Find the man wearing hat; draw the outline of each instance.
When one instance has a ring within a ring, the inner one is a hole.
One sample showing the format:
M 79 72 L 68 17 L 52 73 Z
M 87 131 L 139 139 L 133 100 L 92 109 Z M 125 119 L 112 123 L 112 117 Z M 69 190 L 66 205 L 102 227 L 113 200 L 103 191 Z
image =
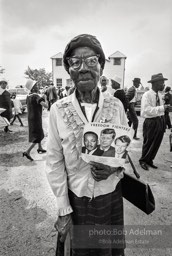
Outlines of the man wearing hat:
M 66 47 L 63 58 L 64 67 L 69 74 L 74 83 L 75 91 L 70 95 L 54 103 L 51 108 L 50 112 L 47 151 L 47 166 L 46 170 L 48 179 L 51 187 L 57 199 L 57 221 L 55 225 L 59 233 L 60 239 L 63 242 L 73 222 L 74 227 L 82 225 L 79 230 L 79 236 L 73 235 L 72 252 L 72 256 L 89 255 L 96 255 L 103 256 L 107 255 L 120 256 L 124 255 L 124 248 L 100 248 L 102 245 L 96 245 L 97 249 L 90 249 L 87 238 L 87 233 L 85 228 L 89 225 L 102 227 L 102 225 L 118 225 L 123 226 L 123 207 L 120 180 L 122 170 L 121 166 L 115 168 L 110 166 L 93 162 L 87 163 L 81 158 L 83 133 L 84 126 L 89 122 L 97 122 L 102 123 L 107 122 L 122 125 L 127 125 L 127 119 L 121 102 L 112 96 L 105 97 L 98 87 L 98 83 L 103 71 L 105 63 L 105 56 L 100 43 L 94 35 L 82 34 L 72 39 Z M 85 247 L 82 249 L 77 248 L 82 244 L 78 240 L 85 241 Z
M 142 97 L 141 104 L 141 116 L 145 118 L 143 125 L 143 138 L 142 155 L 139 161 L 141 166 L 144 170 L 149 170 L 149 166 L 155 169 L 159 167 L 154 165 L 153 161 L 157 153 L 162 141 L 165 130 L 165 123 L 164 114 L 165 110 L 167 110 L 172 111 L 172 107 L 168 105 L 164 105 L 163 102 L 161 94 L 159 92 L 163 91 L 164 89 L 164 81 L 169 79 L 163 77 L 162 73 L 159 73 L 152 76 L 151 80 L 147 82 L 152 84 L 152 88 L 144 93 Z
M 7 86 L 7 81 L 5 80 L 1 80 L 0 83 L 0 108 L 4 108 L 5 110 L 5 111 L 1 113 L 1 116 L 6 118 L 9 122 L 10 124 L 10 120 L 12 116 L 12 104 L 10 96 L 10 93 L 6 90 Z M 8 128 L 8 124 L 7 126 L 5 126 L 4 130 L 6 133 L 9 132 L 13 132 Z
M 133 82 L 133 86 L 129 88 L 126 94 L 126 96 L 129 102 L 129 109 L 128 114 L 129 122 L 129 126 L 133 125 L 134 133 L 133 139 L 137 140 L 140 138 L 137 138 L 138 121 L 138 119 L 137 114 L 135 110 L 135 106 L 137 94 L 137 88 L 140 86 L 141 82 L 140 78 L 134 78 Z

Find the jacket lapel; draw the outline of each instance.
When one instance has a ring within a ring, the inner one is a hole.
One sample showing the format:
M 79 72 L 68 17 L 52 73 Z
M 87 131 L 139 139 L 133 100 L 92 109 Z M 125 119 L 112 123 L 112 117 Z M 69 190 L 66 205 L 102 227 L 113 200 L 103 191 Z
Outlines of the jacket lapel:
M 101 113 L 103 107 L 104 97 L 102 93 L 100 91 L 99 95 L 99 99 L 98 103 L 97 112 L 96 113 L 93 121 L 95 121 L 95 123 Z

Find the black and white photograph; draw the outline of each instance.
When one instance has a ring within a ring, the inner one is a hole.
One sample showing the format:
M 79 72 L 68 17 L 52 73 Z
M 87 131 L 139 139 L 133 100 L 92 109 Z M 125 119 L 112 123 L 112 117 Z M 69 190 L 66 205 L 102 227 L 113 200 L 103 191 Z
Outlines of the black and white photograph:
M 172 256 L 172 233 L 172 70 L 172 0 L 9 0 L 0 0 L 0 256 Z

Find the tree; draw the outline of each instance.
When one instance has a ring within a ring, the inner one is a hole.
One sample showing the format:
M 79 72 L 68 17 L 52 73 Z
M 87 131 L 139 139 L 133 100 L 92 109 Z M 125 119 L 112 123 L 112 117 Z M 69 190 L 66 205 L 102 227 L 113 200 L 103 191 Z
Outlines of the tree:
M 5 71 L 4 67 L 3 69 L 1 65 L 0 67 L 0 74 L 3 74 Z
M 49 86 L 52 82 L 52 73 L 50 72 L 46 72 L 44 68 L 36 69 L 31 69 L 28 65 L 28 69 L 27 69 L 24 74 L 28 77 L 25 77 L 28 79 L 29 78 L 34 80 L 37 81 L 40 87 L 44 87 L 48 85 Z

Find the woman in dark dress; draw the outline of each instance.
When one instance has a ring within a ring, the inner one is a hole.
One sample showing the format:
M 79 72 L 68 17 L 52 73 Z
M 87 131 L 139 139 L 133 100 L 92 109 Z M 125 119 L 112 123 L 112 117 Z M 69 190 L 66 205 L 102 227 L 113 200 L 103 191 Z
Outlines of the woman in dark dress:
M 1 116 L 6 118 L 9 122 L 10 124 L 10 120 L 12 116 L 12 105 L 10 95 L 10 93 L 6 90 L 7 86 L 7 81 L 3 80 L 1 80 L 0 83 L 0 108 L 4 108 L 6 110 L 0 114 L 2 115 Z M 6 133 L 9 132 L 13 132 L 8 128 L 8 124 L 7 126 L 5 126 L 4 130 Z
M 44 138 L 44 134 L 42 126 L 42 106 L 46 108 L 48 107 L 46 102 L 45 104 L 45 102 L 44 98 L 40 97 L 38 93 L 39 91 L 38 85 L 36 81 L 29 79 L 26 84 L 26 88 L 30 90 L 30 94 L 27 98 L 28 121 L 29 133 L 29 142 L 32 143 L 28 149 L 26 150 L 28 151 L 23 152 L 23 156 L 26 156 L 29 160 L 33 161 L 33 159 L 30 155 L 31 150 L 35 147 L 36 143 L 38 146 L 37 152 L 40 153 L 44 153 L 47 151 L 42 148 L 41 142 Z

